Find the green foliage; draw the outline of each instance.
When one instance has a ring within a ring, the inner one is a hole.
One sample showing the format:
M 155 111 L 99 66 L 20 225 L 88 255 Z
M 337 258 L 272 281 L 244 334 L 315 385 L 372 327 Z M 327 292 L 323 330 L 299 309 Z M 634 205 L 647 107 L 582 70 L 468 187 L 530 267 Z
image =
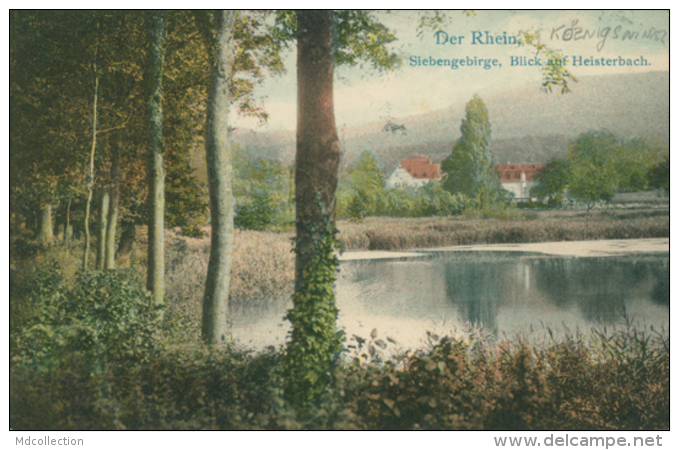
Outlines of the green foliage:
M 443 185 L 444 189 L 452 193 L 459 193 L 475 200 L 479 207 L 506 201 L 506 195 L 492 166 L 492 156 L 490 152 L 491 134 L 491 128 L 486 107 L 479 95 L 474 95 L 473 99 L 466 104 L 466 115 L 460 126 L 461 136 L 455 144 L 451 155 L 443 161 L 441 167 L 444 174 Z
M 617 192 L 634 192 L 649 189 L 649 172 L 654 165 L 662 161 L 662 156 L 667 150 L 665 146 L 658 142 L 646 139 L 635 138 L 627 140 L 619 140 L 615 163 L 615 167 L 620 177 Z
M 420 187 L 397 186 L 384 192 L 381 197 L 369 197 L 361 191 L 355 192 L 352 196 L 347 195 L 347 190 L 340 188 L 340 195 L 338 195 L 338 217 L 360 222 L 364 218 L 368 216 L 413 217 L 425 217 L 458 215 L 475 204 L 472 200 L 462 194 L 453 194 L 443 189 L 441 183 L 433 182 Z
M 200 227 L 195 224 L 190 224 L 183 227 L 182 227 L 181 231 L 182 235 L 189 237 L 196 238 L 202 237 L 206 234 L 204 230 Z
M 587 205 L 589 211 L 596 203 L 610 201 L 615 192 L 631 192 L 645 190 L 653 186 L 651 169 L 662 160 L 662 156 L 666 149 L 660 143 L 637 138 L 627 140 L 618 138 L 612 134 L 604 131 L 589 131 L 580 135 L 569 147 L 567 158 L 555 158 L 535 177 L 539 184 L 532 189 L 531 193 L 541 198 L 548 197 L 549 204 L 559 204 L 563 202 L 566 193 L 572 198 Z
M 467 197 L 459 193 L 453 194 L 444 189 L 440 182 L 431 182 L 421 187 L 415 188 L 410 188 L 398 186 L 388 191 L 386 198 L 386 206 L 385 215 L 401 217 L 421 217 L 458 215 L 474 203 Z
M 317 401 L 333 380 L 334 365 L 344 339 L 343 332 L 336 330 L 335 326 L 338 310 L 335 304 L 334 281 L 339 262 L 336 253 L 336 230 L 330 226 L 320 241 L 316 243 L 315 255 L 302 272 L 303 286 L 296 288 L 293 297 L 294 307 L 288 313 L 286 317 L 292 325 L 290 340 L 287 345 L 284 356 L 284 369 L 286 388 L 286 398 L 292 403 L 304 410 Z
M 394 69 L 400 66 L 401 60 L 397 54 L 388 50 L 386 46 L 396 40 L 395 34 L 375 18 L 375 11 L 359 10 L 335 10 L 333 14 L 335 35 L 335 62 L 337 66 L 345 65 L 354 66 L 363 61 L 368 61 L 374 69 L 381 71 Z M 270 28 L 270 32 L 275 41 L 286 43 L 297 38 L 297 19 L 294 11 L 286 10 L 278 10 L 276 14 L 276 24 Z
M 613 134 L 601 131 L 593 131 L 582 133 L 575 142 L 571 144 L 568 155 L 571 180 L 569 186 L 569 195 L 575 199 L 586 204 L 589 210 L 598 202 L 608 202 L 619 187 L 621 180 L 620 174 L 616 169 L 616 157 L 618 153 L 618 142 Z
M 362 153 L 355 167 L 347 171 L 340 183 L 337 199 L 337 215 L 341 218 L 347 218 L 354 221 L 360 221 L 369 216 L 416 217 L 457 215 L 472 204 L 467 197 L 460 193 L 453 194 L 443 189 L 441 182 L 432 182 L 420 187 L 412 187 L 398 186 L 388 190 L 385 187 L 381 168 L 376 159 L 369 151 Z
M 249 161 L 243 151 L 238 147 L 234 147 L 234 170 L 235 174 L 234 191 L 234 196 L 236 200 L 236 208 L 235 225 L 240 228 L 257 230 L 274 229 L 288 229 L 294 222 L 294 181 L 290 170 L 274 160 L 259 160 L 255 162 Z
M 547 198 L 549 204 L 560 204 L 563 202 L 570 179 L 570 166 L 568 160 L 554 156 L 542 170 L 535 175 L 534 180 L 539 184 L 530 190 L 532 195 L 540 199 Z
M 34 291 L 34 303 L 38 304 L 39 311 L 31 322 L 25 326 L 17 336 L 13 361 L 18 364 L 35 366 L 37 370 L 49 370 L 69 359 L 79 356 L 98 365 L 110 359 L 130 358 L 141 359 L 147 356 L 154 348 L 161 318 L 161 309 L 152 306 L 150 299 L 140 283 L 123 272 L 80 272 L 71 285 L 57 279 L 53 270 L 49 277 L 45 277 Z
M 519 41 L 521 45 L 527 45 L 534 48 L 536 55 L 542 55 L 544 59 L 547 63 L 542 66 L 543 76 L 542 89 L 547 92 L 552 92 L 552 87 L 555 86 L 561 87 L 561 93 L 564 94 L 570 92 L 569 81 L 578 82 L 577 78 L 568 70 L 564 55 L 558 50 L 552 49 L 543 44 L 539 32 L 535 33 L 531 33 L 524 31 L 520 31 L 520 37 Z
M 337 196 L 337 213 L 339 217 L 347 217 L 353 220 L 361 220 L 368 215 L 379 215 L 383 205 L 383 200 L 386 194 L 382 170 L 376 158 L 368 151 L 364 151 L 354 167 L 348 171 L 348 181 L 340 183 Z
M 651 167 L 648 174 L 649 182 L 649 186 L 655 188 L 660 188 L 669 193 L 670 172 L 669 163 L 669 153 L 666 153 L 662 160 L 654 166 Z

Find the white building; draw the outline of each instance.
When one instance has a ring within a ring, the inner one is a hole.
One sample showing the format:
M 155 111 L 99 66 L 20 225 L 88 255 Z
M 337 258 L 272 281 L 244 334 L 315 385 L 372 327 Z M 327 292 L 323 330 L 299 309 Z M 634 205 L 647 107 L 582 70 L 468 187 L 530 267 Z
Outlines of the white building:
M 387 190 L 400 185 L 410 187 L 415 187 L 422 186 L 431 181 L 441 179 L 441 169 L 440 164 L 433 164 L 428 156 L 415 156 L 401 161 L 399 165 L 387 179 L 386 184 Z
M 545 163 L 534 163 L 532 164 L 498 164 L 494 165 L 500 179 L 503 188 L 508 191 L 514 193 L 514 202 L 521 202 L 531 200 L 535 201 L 538 199 L 530 195 L 530 190 L 539 183 L 533 180 L 536 174 L 545 167 Z

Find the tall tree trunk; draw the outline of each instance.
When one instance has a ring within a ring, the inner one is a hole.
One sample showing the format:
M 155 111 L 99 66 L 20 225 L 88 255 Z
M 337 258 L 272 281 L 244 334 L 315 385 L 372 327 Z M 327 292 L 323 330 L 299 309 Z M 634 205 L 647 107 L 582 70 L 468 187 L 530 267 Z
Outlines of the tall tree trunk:
M 104 268 L 106 245 L 106 239 L 107 223 L 109 211 L 109 194 L 107 189 L 103 188 L 101 192 L 100 201 L 100 208 L 98 220 L 99 221 L 98 230 L 97 252 L 96 259 L 96 270 L 103 270 Z
M 297 66 L 298 92 L 298 112 L 295 187 L 296 209 L 296 262 L 295 285 L 296 290 L 304 289 L 305 281 L 304 272 L 315 253 L 316 243 L 323 239 L 328 225 L 333 225 L 335 218 L 335 197 L 337 186 L 340 149 L 334 114 L 333 91 L 334 57 L 332 38 L 332 16 L 330 11 L 298 11 L 298 43 Z
M 158 305 L 163 304 L 165 287 L 164 272 L 164 232 L 165 172 L 163 155 L 164 151 L 162 102 L 163 98 L 162 83 L 165 52 L 166 30 L 166 23 L 165 10 L 150 12 L 150 18 L 149 29 L 151 40 L 149 48 L 148 75 L 149 98 L 148 102 L 150 133 L 148 182 L 149 185 L 148 204 L 148 255 L 147 288 L 151 293 L 153 302 Z
M 86 209 L 84 222 L 85 234 L 85 249 L 83 259 L 83 270 L 87 270 L 90 248 L 90 234 L 89 223 L 92 197 L 93 193 L 94 180 L 95 158 L 97 127 L 97 111 L 98 89 L 99 80 L 96 63 L 96 51 L 94 67 L 95 81 L 93 105 L 92 130 L 92 143 L 90 155 L 90 163 L 87 186 L 88 192 L 86 205 Z
M 54 237 L 52 218 L 52 206 L 49 202 L 40 208 L 38 234 L 37 239 L 40 243 L 45 244 L 49 244 L 53 241 Z
M 205 145 L 211 216 L 211 245 L 203 303 L 202 328 L 202 336 L 206 343 L 211 344 L 221 343 L 227 340 L 228 295 L 229 291 L 233 229 L 234 201 L 232 189 L 233 176 L 232 163 L 232 153 L 228 137 L 228 112 L 230 100 L 229 83 L 232 74 L 235 49 L 233 34 L 236 11 L 216 11 L 214 17 L 215 28 L 213 32 L 203 34 L 208 36 L 207 44 L 210 51 L 210 80 L 208 97 Z
M 323 392 L 331 380 L 332 366 L 341 345 L 342 334 L 335 329 L 337 310 L 335 305 L 334 284 L 338 262 L 335 253 L 335 198 L 337 186 L 340 149 L 334 114 L 333 96 L 334 53 L 333 48 L 331 11 L 297 11 L 298 35 L 297 73 L 298 85 L 298 113 L 295 184 L 296 212 L 296 244 L 295 291 L 293 295 L 293 308 L 287 316 L 292 326 L 291 339 L 287 346 L 285 359 L 286 395 L 293 403 L 304 409 Z
M 105 269 L 110 270 L 115 269 L 115 241 L 117 230 L 118 219 L 119 201 L 120 169 L 120 147 L 122 144 L 122 133 L 118 133 L 118 137 L 113 147 L 111 178 L 111 184 L 109 193 L 110 197 L 106 234 L 105 255 Z

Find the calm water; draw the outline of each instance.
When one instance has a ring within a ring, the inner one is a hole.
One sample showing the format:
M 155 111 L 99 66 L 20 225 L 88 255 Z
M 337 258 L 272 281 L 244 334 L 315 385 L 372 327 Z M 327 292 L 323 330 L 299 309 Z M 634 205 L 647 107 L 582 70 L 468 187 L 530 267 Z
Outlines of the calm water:
M 376 328 L 380 337 L 389 337 L 408 347 L 421 345 L 427 330 L 439 334 L 454 334 L 469 324 L 479 327 L 492 336 L 546 333 L 545 324 L 556 330 L 565 329 L 586 331 L 595 326 L 620 326 L 629 317 L 636 325 L 659 328 L 669 326 L 669 253 L 605 257 L 560 257 L 512 252 L 444 252 L 394 260 L 359 260 L 342 262 L 337 284 L 338 325 L 344 328 L 348 336 L 356 335 L 365 338 Z M 284 344 L 289 325 L 282 319 L 292 305 L 288 298 L 233 307 L 233 337 L 254 348 Z

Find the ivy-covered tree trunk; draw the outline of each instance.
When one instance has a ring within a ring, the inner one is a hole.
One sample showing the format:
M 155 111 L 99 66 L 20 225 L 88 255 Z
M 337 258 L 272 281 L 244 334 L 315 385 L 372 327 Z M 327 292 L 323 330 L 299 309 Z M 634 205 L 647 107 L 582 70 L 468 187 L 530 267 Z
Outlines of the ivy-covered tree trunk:
M 153 301 L 157 306 L 164 303 L 165 282 L 164 275 L 164 225 L 165 181 L 162 102 L 163 98 L 162 83 L 166 38 L 166 22 L 165 11 L 151 11 L 150 16 L 149 31 L 151 39 L 149 49 L 147 75 L 149 93 L 148 104 L 150 135 L 148 181 L 149 186 L 148 201 L 148 250 L 147 289 L 151 292 Z
M 228 334 L 228 300 L 234 223 L 234 211 L 232 153 L 228 137 L 228 112 L 230 100 L 229 84 L 233 69 L 235 46 L 233 35 L 236 15 L 236 11 L 215 11 L 213 18 L 213 26 L 211 30 L 207 20 L 199 21 L 210 52 L 210 76 L 207 109 L 205 147 L 210 203 L 211 231 L 211 245 L 203 303 L 202 328 L 202 336 L 207 344 L 226 343 Z
M 106 245 L 106 235 L 109 210 L 109 194 L 107 189 L 103 187 L 100 198 L 100 207 L 98 219 L 98 239 L 97 246 L 96 269 L 99 270 L 103 270 L 104 268 Z
M 291 400 L 302 407 L 323 391 L 329 382 L 333 361 L 340 348 L 341 336 L 335 329 L 337 310 L 334 303 L 334 281 L 338 262 L 335 253 L 335 199 L 337 187 L 340 149 L 334 114 L 333 95 L 334 57 L 331 11 L 297 11 L 298 38 L 297 70 L 298 86 L 298 114 L 295 185 L 296 211 L 296 255 L 294 305 L 288 316 L 292 326 L 291 338 L 286 351 L 286 368 L 288 380 L 287 393 Z

